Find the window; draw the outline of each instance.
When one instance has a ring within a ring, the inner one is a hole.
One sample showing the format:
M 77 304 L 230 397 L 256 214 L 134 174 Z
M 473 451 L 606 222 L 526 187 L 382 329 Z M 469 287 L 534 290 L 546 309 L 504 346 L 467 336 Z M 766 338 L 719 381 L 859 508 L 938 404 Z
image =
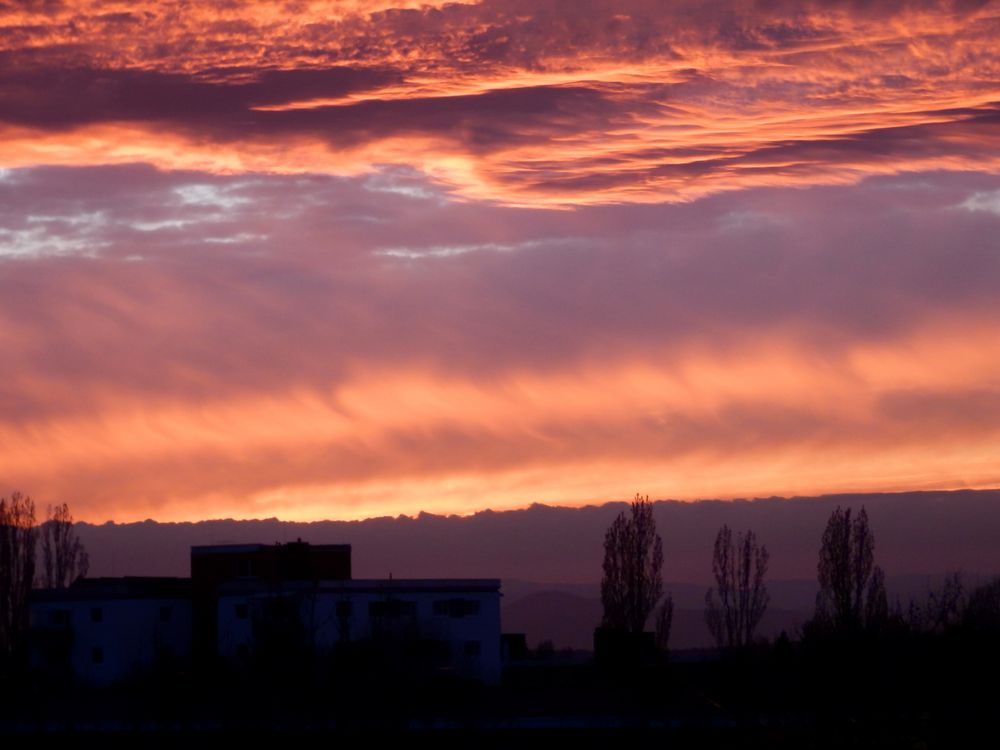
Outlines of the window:
M 415 602 L 410 601 L 392 600 L 378 601 L 369 603 L 369 616 L 391 618 L 415 616 L 416 610 Z
M 172 615 L 172 607 L 169 605 L 161 605 L 159 612 L 159 618 L 161 622 L 170 622 Z
M 92 648 L 92 662 L 95 664 L 103 664 L 104 660 L 104 652 L 102 647 L 97 646 Z
M 90 618 L 91 622 L 95 623 L 99 623 L 103 622 L 103 611 L 101 607 L 92 607 L 90 613 Z
M 467 656 L 479 656 L 481 651 L 481 645 L 479 640 L 470 640 L 465 642 L 464 647 L 464 654 Z
M 237 603 L 235 606 L 235 615 L 237 619 L 244 620 L 248 618 L 248 605 L 245 603 Z
M 47 620 L 49 625 L 56 626 L 68 625 L 70 618 L 69 610 L 61 609 L 57 609 L 55 610 L 50 610 L 47 614 Z
M 433 611 L 436 616 L 448 616 L 454 618 L 460 618 L 468 616 L 478 615 L 480 611 L 480 602 L 477 600 L 455 598 L 457 599 L 438 600 L 433 603 Z
M 352 602 L 348 601 L 341 601 L 336 603 L 336 616 L 339 618 L 343 618 L 350 617 L 352 613 Z

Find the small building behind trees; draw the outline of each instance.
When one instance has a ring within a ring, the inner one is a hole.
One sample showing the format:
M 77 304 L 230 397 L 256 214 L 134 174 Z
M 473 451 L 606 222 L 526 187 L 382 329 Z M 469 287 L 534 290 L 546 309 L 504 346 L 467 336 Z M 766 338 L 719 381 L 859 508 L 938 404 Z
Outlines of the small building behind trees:
M 86 576 L 89 565 L 88 555 L 76 534 L 72 515 L 67 504 L 48 508 L 47 519 L 40 527 L 36 524 L 35 504 L 31 497 L 14 491 L 9 498 L 0 497 L 0 674 L 23 669 L 27 655 L 26 638 L 29 631 L 29 604 L 33 586 L 39 585 L 49 589 L 63 589 Z

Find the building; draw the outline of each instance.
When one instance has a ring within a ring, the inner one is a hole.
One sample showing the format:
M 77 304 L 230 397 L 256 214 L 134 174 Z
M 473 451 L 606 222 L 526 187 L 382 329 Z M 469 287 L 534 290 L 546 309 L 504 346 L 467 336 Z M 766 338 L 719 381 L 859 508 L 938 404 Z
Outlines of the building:
M 315 584 L 321 581 L 342 581 L 351 579 L 351 545 L 311 545 L 299 540 L 291 543 L 270 545 L 256 544 L 197 546 L 191 547 L 191 575 L 194 611 L 194 649 L 199 660 L 208 661 L 218 654 L 217 616 L 219 589 L 222 585 L 240 581 L 250 583 L 261 591 L 274 589 L 294 581 Z
M 287 650 L 301 644 L 322 654 L 351 645 L 365 644 L 376 652 L 390 651 L 398 658 L 408 658 L 423 669 L 491 683 L 500 681 L 501 659 L 499 593 L 499 579 L 448 579 L 394 580 L 292 581 L 278 587 L 264 586 L 253 580 L 239 580 L 220 586 L 218 595 L 217 648 L 219 656 L 233 663 L 250 665 L 256 649 L 276 648 Z
M 82 579 L 65 589 L 37 590 L 31 593 L 30 612 L 31 663 L 37 669 L 55 676 L 72 675 L 86 684 L 104 685 L 127 679 L 163 666 L 186 662 L 191 656 L 192 621 L 191 580 L 180 578 L 125 577 Z
M 67 589 L 34 591 L 31 603 L 32 661 L 36 668 L 50 671 L 68 668 L 80 681 L 106 685 L 171 661 L 193 660 L 197 667 L 210 668 L 220 660 L 238 669 L 256 669 L 268 655 L 304 654 L 314 657 L 352 651 L 401 661 L 420 654 L 413 664 L 426 671 L 493 683 L 501 678 L 499 579 L 352 580 L 350 545 L 311 545 L 300 540 L 289 544 L 196 546 L 191 549 L 191 578 L 116 578 L 82 579 Z

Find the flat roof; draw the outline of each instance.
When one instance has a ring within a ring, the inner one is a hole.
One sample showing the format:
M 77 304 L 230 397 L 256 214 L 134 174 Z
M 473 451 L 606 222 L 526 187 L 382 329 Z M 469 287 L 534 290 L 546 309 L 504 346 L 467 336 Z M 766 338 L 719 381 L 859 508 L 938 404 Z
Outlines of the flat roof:
M 499 591 L 501 584 L 501 579 L 450 579 L 376 579 L 322 580 L 315 583 L 308 581 L 287 581 L 275 585 L 267 581 L 255 580 L 241 580 L 228 582 L 218 586 L 219 593 L 233 595 L 244 594 L 308 592 L 323 593 L 376 593 L 380 594 L 403 593 L 489 593 Z
M 302 541 L 293 541 L 284 543 L 266 544 L 224 544 L 191 546 L 191 555 L 220 554 L 228 554 L 263 551 L 269 549 L 276 549 L 293 546 L 298 546 L 320 551 L 351 551 L 351 544 L 314 544 Z
M 124 599 L 191 599 L 191 578 L 125 576 L 127 577 L 101 577 L 80 579 L 67 588 L 47 589 L 36 589 L 31 592 L 31 601 L 43 602 Z

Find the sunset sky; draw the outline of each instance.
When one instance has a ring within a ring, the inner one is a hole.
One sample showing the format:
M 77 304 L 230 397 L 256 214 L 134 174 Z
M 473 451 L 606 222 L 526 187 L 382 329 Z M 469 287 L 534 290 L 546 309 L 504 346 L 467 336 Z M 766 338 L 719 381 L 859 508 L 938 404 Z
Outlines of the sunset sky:
M 375 0 L 227 3 L 0 0 L 0 495 L 23 490 L 41 506 L 67 501 L 78 520 L 269 518 L 304 520 L 605 502 L 642 494 L 679 499 L 1000 486 L 1000 2 L 874 2 L 509 0 L 457 3 Z

